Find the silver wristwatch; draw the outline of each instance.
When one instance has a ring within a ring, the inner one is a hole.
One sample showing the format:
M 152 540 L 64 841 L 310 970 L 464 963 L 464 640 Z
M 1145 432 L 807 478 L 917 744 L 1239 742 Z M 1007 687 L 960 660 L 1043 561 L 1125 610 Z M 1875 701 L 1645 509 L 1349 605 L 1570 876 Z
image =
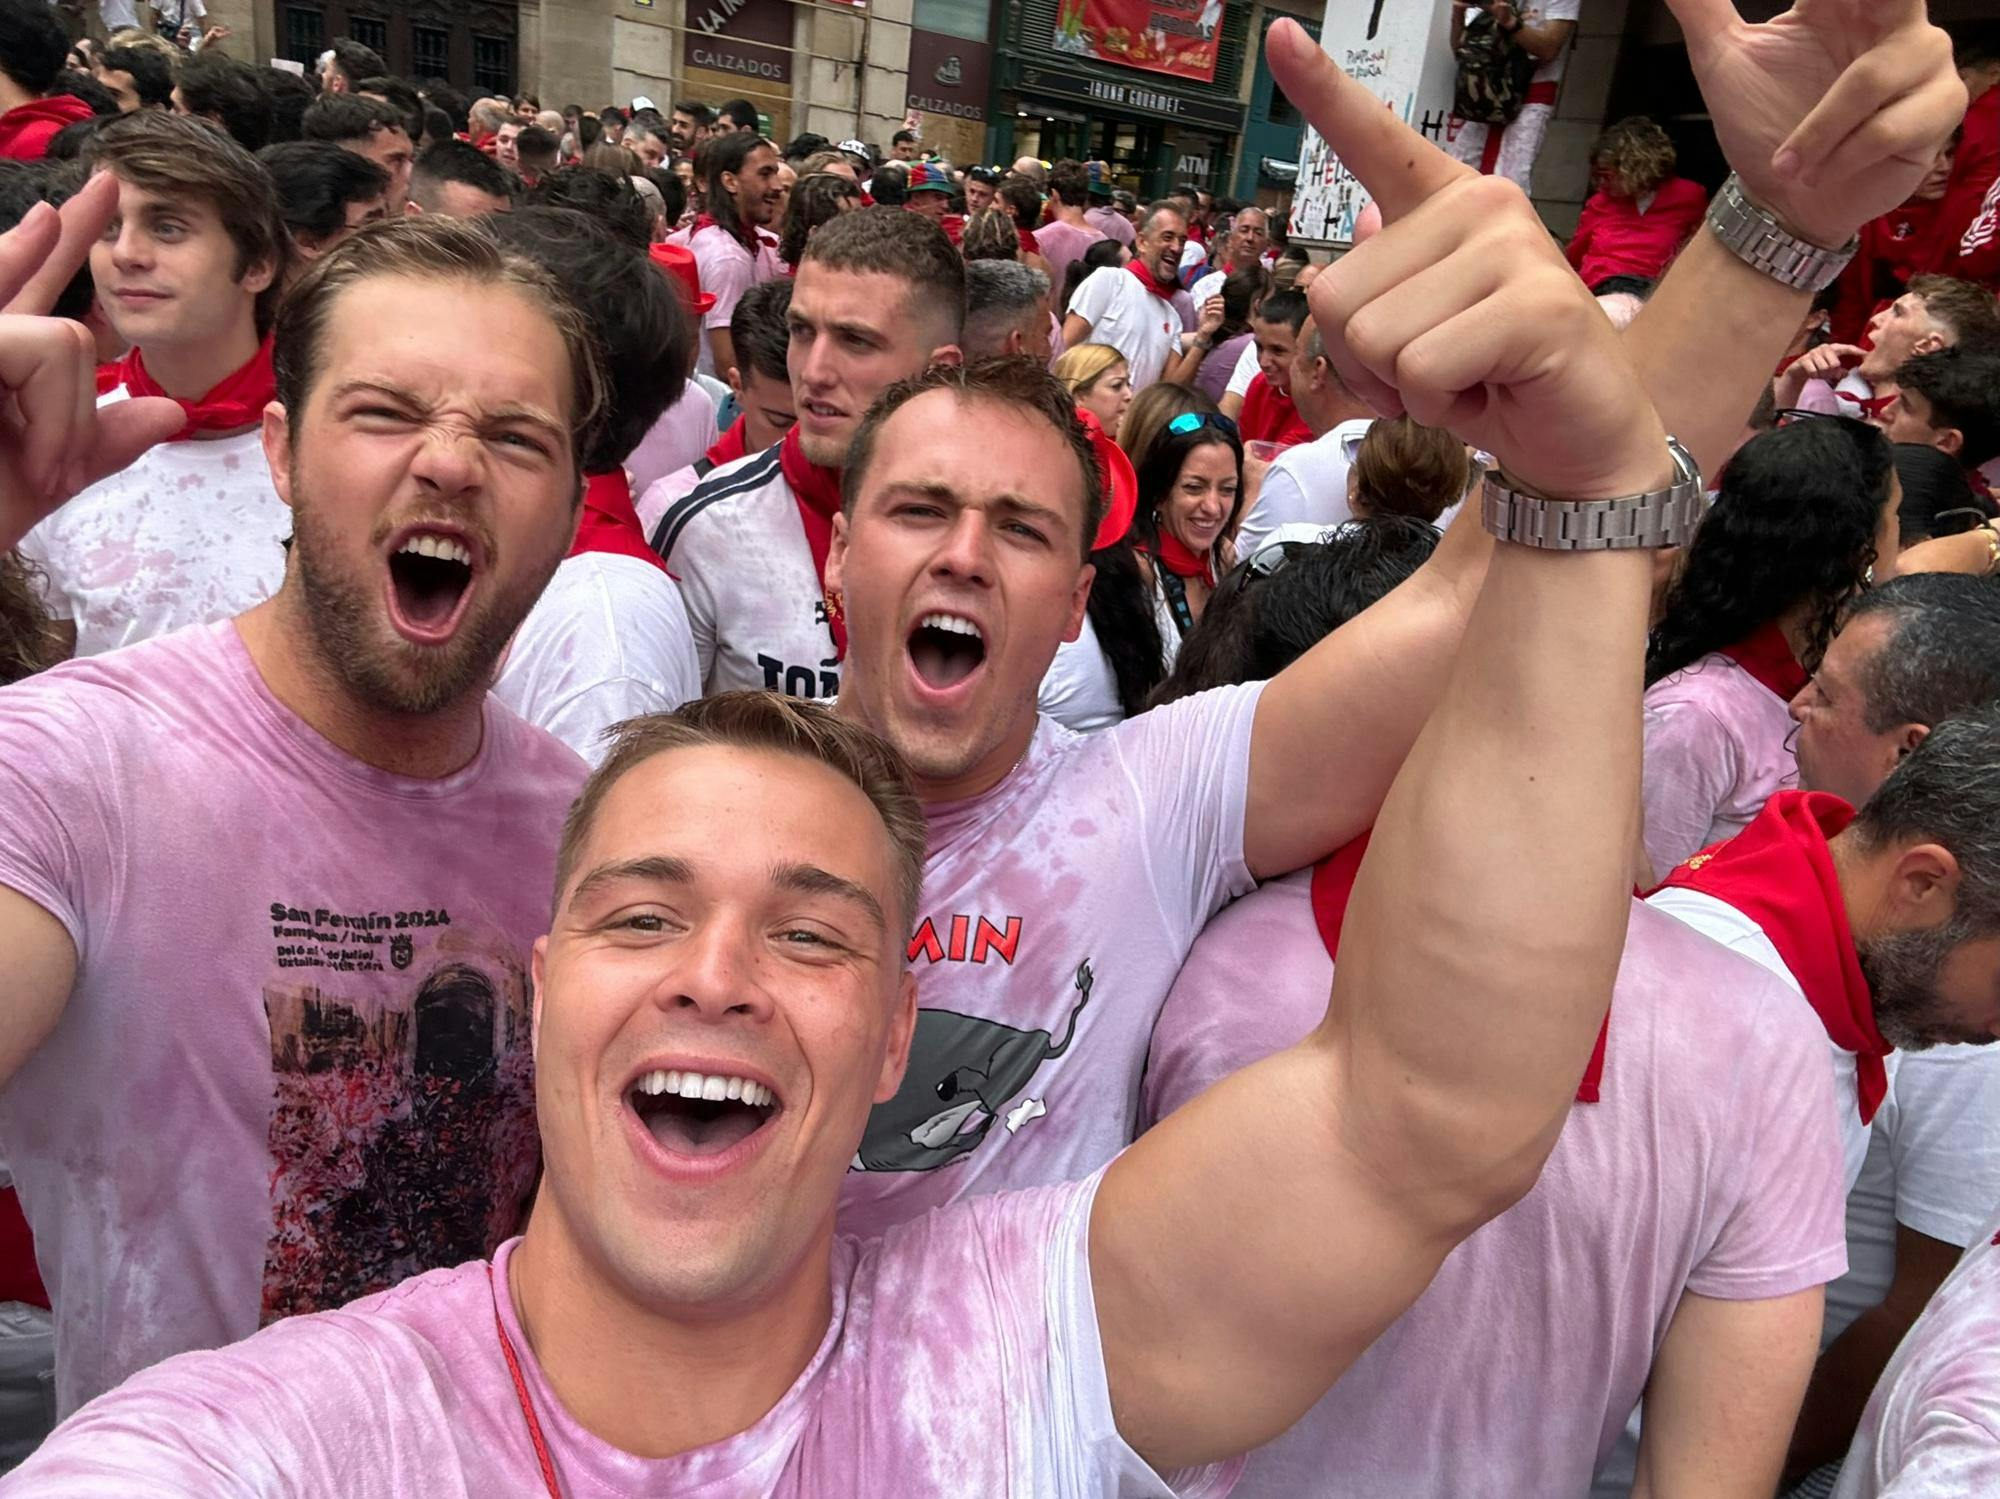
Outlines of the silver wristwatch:
M 1816 294 L 1836 280 L 1858 251 L 1858 235 L 1841 249 L 1829 249 L 1802 239 L 1782 227 L 1773 215 L 1749 200 L 1733 172 L 1713 199 L 1707 214 L 1706 224 L 1723 245 L 1754 268 L 1789 288 Z
M 1675 482 L 1667 489 L 1603 500 L 1553 500 L 1510 488 L 1490 469 L 1483 484 L 1482 517 L 1486 529 L 1498 539 L 1547 550 L 1653 549 L 1682 546 L 1689 540 L 1704 510 L 1703 482 L 1697 463 L 1677 439 L 1668 438 L 1668 449 L 1675 465 Z

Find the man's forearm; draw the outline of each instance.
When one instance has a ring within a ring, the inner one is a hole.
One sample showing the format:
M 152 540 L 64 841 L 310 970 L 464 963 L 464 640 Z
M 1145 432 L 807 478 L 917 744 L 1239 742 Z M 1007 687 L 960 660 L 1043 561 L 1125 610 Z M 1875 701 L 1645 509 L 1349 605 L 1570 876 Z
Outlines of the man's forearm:
M 1184 386 L 1191 385 L 1207 351 L 1194 342 L 1189 342 L 1183 350 L 1169 358 L 1161 377 L 1164 382 Z
M 1624 336 L 1626 349 L 1665 427 L 1688 448 L 1711 482 L 1736 446 L 1777 365 L 1810 308 L 1810 295 L 1786 288 L 1741 260 L 1704 225 L 1698 230 Z

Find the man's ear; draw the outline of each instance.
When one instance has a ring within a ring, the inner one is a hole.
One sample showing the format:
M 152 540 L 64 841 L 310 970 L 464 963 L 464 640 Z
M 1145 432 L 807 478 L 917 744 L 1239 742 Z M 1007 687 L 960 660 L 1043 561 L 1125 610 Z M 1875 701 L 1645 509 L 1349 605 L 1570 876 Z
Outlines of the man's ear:
M 847 516 L 843 508 L 833 516 L 831 539 L 824 571 L 824 586 L 829 593 L 836 593 L 841 589 L 849 529 Z
M 914 1032 L 917 1010 L 917 987 L 915 975 L 906 968 L 901 976 L 874 1100 L 878 1105 L 894 1098 L 907 1068 Z
M 745 400 L 743 382 L 738 366 L 731 365 L 725 372 L 725 379 L 727 384 L 740 403 Z
M 546 934 L 537 939 L 533 945 L 531 956 L 531 1060 L 539 1057 L 539 1031 L 543 1016 L 544 978 L 548 938 Z
M 1914 344 L 1911 352 L 1912 357 L 1937 351 L 1946 346 L 1943 336 L 1939 333 L 1932 331 L 1921 336 Z
M 1955 911 L 1962 872 L 1954 854 L 1937 843 L 1919 843 L 1896 853 L 1884 896 L 1897 928 L 1924 929 L 1942 925 Z
M 1937 429 L 1933 445 L 1940 451 L 1955 458 L 1963 450 L 1964 438 L 1962 431 L 1956 428 Z
M 964 363 L 963 351 L 956 343 L 936 347 L 930 352 L 929 363 L 934 365 L 951 366 L 958 366 Z
M 281 500 L 289 506 L 293 504 L 291 489 L 291 438 L 287 408 L 274 399 L 263 409 L 261 434 L 262 444 L 274 487 Z

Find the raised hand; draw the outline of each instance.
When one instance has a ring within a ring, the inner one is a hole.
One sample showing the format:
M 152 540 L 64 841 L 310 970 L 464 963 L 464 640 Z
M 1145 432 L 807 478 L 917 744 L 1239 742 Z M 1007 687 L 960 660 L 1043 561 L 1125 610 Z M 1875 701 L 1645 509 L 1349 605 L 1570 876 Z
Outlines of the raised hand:
M 1753 200 L 1773 212 L 1794 232 L 1828 248 L 1841 246 L 1865 223 L 1902 203 L 1927 174 L 1942 143 L 1963 117 L 1967 101 L 1944 33 L 1928 23 L 1924 0 L 1802 0 L 1768 23 L 1744 22 L 1731 0 L 1668 0 L 1686 35 L 1688 55 L 1726 156 Z
M 1381 207 L 1385 229 L 1335 263 L 1310 287 L 1309 301 L 1329 358 L 1355 393 L 1385 415 L 1402 412 L 1494 454 L 1512 481 L 1550 496 L 1568 499 L 1605 498 L 1650 489 L 1667 478 L 1664 432 L 1616 335 L 1518 188 L 1503 179 L 1482 177 L 1444 155 L 1341 71 L 1294 22 L 1281 21 L 1268 33 L 1267 56 L 1275 79 Z
M 90 333 L 78 323 L 46 316 L 56 297 L 70 281 L 116 209 L 119 188 L 107 172 L 95 177 L 58 212 L 37 204 L 12 231 L 0 236 L 0 407 L 0 552 L 11 548 L 32 527 L 80 489 L 130 464 L 141 452 L 178 431 L 186 419 L 178 403 L 158 398 L 134 398 L 98 410 L 94 383 L 95 349 Z

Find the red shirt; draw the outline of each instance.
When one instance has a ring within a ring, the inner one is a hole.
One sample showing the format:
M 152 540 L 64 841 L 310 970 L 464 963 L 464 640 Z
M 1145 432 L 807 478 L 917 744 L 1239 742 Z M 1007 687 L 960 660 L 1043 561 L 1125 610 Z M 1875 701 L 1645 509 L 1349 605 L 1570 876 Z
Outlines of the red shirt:
M 65 94 L 22 104 L 0 114 L 0 157 L 23 161 L 43 159 L 52 138 L 68 124 L 93 117 L 91 109 L 81 99 Z
M 1702 221 L 1708 197 L 1699 184 L 1675 177 L 1660 187 L 1643 212 L 1636 200 L 1595 192 L 1584 206 L 1575 234 L 1567 247 L 1567 256 L 1587 286 L 1595 287 L 1606 278 L 1619 275 L 1656 279 Z
M 1961 139 L 1945 194 L 1938 209 L 1937 249 L 1939 260 L 1947 263 L 1957 255 L 1959 242 L 1980 214 L 1988 191 L 2000 177 L 2000 87 L 1990 88 L 1970 105 L 1964 118 Z M 1933 267 L 1957 276 L 1965 273 L 1944 263 Z
M 1244 441 L 1265 440 L 1288 446 L 1313 441 L 1313 433 L 1299 416 L 1289 396 L 1279 392 L 1261 373 L 1254 377 L 1245 395 L 1238 419 L 1239 432 Z
M 1836 298 L 1831 315 L 1831 335 L 1836 342 L 1859 344 L 1874 313 L 1903 294 L 1911 277 L 1929 269 L 1939 258 L 1941 247 L 1936 243 L 1946 200 L 1924 201 L 1912 200 L 1862 226 L 1857 254 L 1836 283 Z

